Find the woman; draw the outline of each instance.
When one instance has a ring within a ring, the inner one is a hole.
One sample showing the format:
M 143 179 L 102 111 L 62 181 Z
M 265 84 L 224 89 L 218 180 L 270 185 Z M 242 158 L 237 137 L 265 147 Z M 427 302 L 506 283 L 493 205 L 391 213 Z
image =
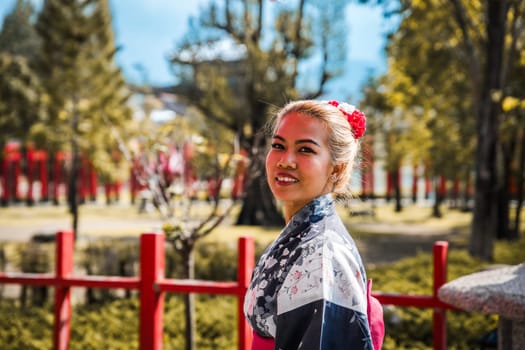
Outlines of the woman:
M 360 255 L 353 241 L 335 210 L 334 195 L 349 195 L 349 180 L 361 137 L 365 130 L 365 116 L 353 106 L 332 101 L 327 102 L 306 100 L 289 103 L 277 113 L 272 125 L 272 143 L 266 159 L 267 180 L 275 198 L 282 203 L 286 226 L 277 238 L 265 251 L 255 267 L 250 286 L 246 295 L 244 307 L 246 316 L 254 330 L 253 349 L 376 349 L 380 348 L 383 336 L 382 311 L 377 301 L 369 302 L 369 287 Z M 374 314 L 379 313 L 378 326 L 371 327 L 379 333 L 371 335 L 369 308 L 373 308 Z

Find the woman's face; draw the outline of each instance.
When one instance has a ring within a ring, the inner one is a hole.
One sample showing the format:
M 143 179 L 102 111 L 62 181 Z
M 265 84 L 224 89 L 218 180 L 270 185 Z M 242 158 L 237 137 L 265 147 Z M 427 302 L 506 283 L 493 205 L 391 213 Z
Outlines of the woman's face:
M 266 157 L 266 165 L 267 179 L 272 192 L 277 199 L 283 202 L 287 220 L 307 203 L 322 194 L 329 193 L 334 185 L 329 176 L 335 172 L 332 164 L 328 142 L 328 132 L 322 122 L 316 118 L 296 113 L 290 113 L 283 117 L 280 121 L 273 136 L 271 148 Z

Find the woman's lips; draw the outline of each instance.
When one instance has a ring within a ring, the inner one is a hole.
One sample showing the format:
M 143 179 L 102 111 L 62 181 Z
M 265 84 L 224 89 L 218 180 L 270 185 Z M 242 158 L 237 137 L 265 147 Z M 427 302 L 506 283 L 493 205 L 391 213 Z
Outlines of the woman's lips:
M 299 180 L 289 174 L 285 173 L 279 173 L 275 175 L 275 181 L 280 185 L 289 185 L 297 183 Z

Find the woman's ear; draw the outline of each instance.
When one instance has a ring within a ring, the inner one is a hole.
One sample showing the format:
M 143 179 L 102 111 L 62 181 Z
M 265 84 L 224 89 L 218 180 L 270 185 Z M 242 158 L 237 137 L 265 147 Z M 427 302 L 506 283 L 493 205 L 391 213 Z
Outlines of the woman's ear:
M 338 182 L 340 179 L 346 167 L 346 164 L 342 163 L 341 163 L 333 166 L 332 172 L 331 174 L 331 178 L 336 180 L 333 182 Z

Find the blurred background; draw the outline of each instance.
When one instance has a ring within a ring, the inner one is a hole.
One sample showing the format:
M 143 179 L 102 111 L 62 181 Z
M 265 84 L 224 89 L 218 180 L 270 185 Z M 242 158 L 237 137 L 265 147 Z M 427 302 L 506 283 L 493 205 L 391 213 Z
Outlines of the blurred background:
M 24 243 L 49 244 L 57 230 L 71 228 L 86 254 L 76 268 L 87 274 L 137 275 L 136 237 L 147 230 L 163 230 L 174 253 L 167 276 L 193 277 L 193 269 L 180 270 L 193 256 L 197 241 L 216 231 L 216 241 L 198 246 L 197 277 L 235 279 L 231 242 L 242 234 L 256 234 L 260 249 L 277 235 L 284 222 L 279 208 L 266 185 L 263 163 L 268 141 L 263 129 L 273 113 L 291 99 L 335 99 L 357 105 L 367 116 L 367 128 L 352 181 L 354 196 L 337 207 L 358 243 L 377 287 L 409 293 L 429 289 L 426 256 L 390 265 L 403 257 L 430 250 L 435 239 L 447 239 L 458 252 L 452 271 L 454 278 L 493 263 L 516 264 L 523 261 L 523 198 L 525 191 L 525 2 L 516 0 L 330 0 L 201 0 L 197 1 L 141 0 L 0 0 L 0 262 L 2 271 L 46 272 L 52 269 L 50 247 Z M 432 337 L 426 311 L 394 310 L 389 319 L 386 349 L 428 348 Z M 447 321 L 457 348 L 476 348 L 495 323 L 495 318 L 461 314 Z M 211 322 L 198 329 L 202 348 L 232 348 L 235 329 L 227 322 Z M 49 348 L 49 338 L 38 346 L 39 339 L 20 336 L 25 327 L 3 324 L 0 340 L 17 348 Z M 109 291 L 96 295 L 91 290 L 86 298 L 91 302 L 121 297 Z M 32 292 L 33 304 L 44 305 L 48 299 L 46 288 Z M 128 241 L 94 242 L 94 237 L 133 237 L 134 247 Z M 77 326 L 73 337 L 89 343 L 87 333 Z M 182 333 L 177 327 L 167 338 L 182 344 Z M 20 316 L 40 331 L 39 318 Z M 22 306 L 28 298 L 24 288 L 20 297 Z M 14 305 L 1 305 L 9 315 Z M 414 271 L 408 284 L 406 270 Z
M 288 101 L 300 98 L 339 99 L 358 105 L 368 116 L 368 128 L 353 183 L 358 199 L 394 200 L 396 212 L 402 210 L 404 201 L 432 206 L 432 215 L 440 218 L 443 201 L 474 215 L 470 252 L 485 259 L 491 258 L 493 238 L 518 238 L 523 190 L 524 157 L 523 134 L 523 4 L 518 1 L 485 2 L 433 1 L 422 4 L 402 1 L 235 1 L 231 2 L 201 1 L 182 3 L 167 1 L 27 1 L 3 0 L 0 7 L 2 29 L 0 33 L 1 82 L 0 113 L 2 156 L 2 204 L 67 201 L 76 229 L 79 205 L 96 199 L 102 190 L 108 204 L 119 199 L 124 188 L 133 203 L 139 195 L 143 211 L 149 201 L 166 219 L 172 216 L 176 197 L 218 199 L 220 193 L 243 203 L 236 224 L 275 226 L 283 220 L 265 185 L 262 162 L 266 140 L 261 131 L 271 113 Z

